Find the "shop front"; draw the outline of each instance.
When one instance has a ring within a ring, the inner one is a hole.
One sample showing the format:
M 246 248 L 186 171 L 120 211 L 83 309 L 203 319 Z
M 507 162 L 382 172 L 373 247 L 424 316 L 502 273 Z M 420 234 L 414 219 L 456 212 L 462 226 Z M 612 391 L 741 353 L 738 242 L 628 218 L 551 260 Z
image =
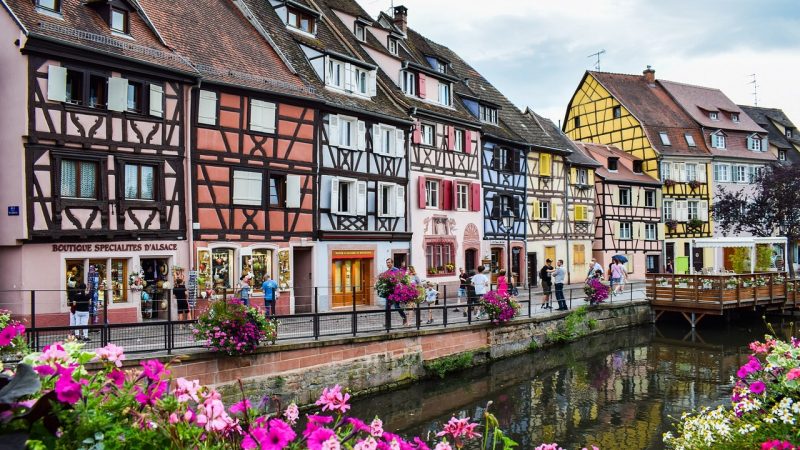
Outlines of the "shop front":
M 331 304 L 333 308 L 352 306 L 354 301 L 356 305 L 366 305 L 371 304 L 373 290 L 372 285 L 372 269 L 374 265 L 374 251 L 348 250 L 333 250 L 332 254 L 331 277 L 330 283 L 331 289 Z

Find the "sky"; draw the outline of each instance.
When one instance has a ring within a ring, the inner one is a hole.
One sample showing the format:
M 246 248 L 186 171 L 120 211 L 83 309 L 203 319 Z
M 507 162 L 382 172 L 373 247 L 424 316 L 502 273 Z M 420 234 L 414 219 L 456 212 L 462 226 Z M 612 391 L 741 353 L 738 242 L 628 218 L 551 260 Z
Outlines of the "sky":
M 782 108 L 796 126 L 800 124 L 800 0 L 493 0 L 489 2 L 472 0 L 394 0 L 394 5 L 405 5 L 409 11 L 409 26 L 432 40 L 449 47 L 461 56 L 519 107 L 530 106 L 538 113 L 558 123 L 563 120 L 566 108 L 585 71 L 595 69 L 596 58 L 587 56 L 605 49 L 600 58 L 600 70 L 610 72 L 639 74 L 649 65 L 656 70 L 656 78 L 718 88 L 737 104 L 754 105 L 752 74 L 756 74 L 758 106 Z M 391 0 L 359 0 L 364 8 L 374 16 L 391 7 Z

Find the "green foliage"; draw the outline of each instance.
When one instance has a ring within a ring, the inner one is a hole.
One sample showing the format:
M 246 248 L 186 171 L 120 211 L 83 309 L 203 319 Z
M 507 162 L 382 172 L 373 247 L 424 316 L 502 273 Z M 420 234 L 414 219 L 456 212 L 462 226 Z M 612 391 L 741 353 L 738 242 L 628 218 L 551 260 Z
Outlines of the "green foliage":
M 729 260 L 735 273 L 750 273 L 750 266 L 749 249 L 742 247 L 738 247 L 734 249 L 729 257 Z
M 427 371 L 435 373 L 441 378 L 444 378 L 447 373 L 462 370 L 471 366 L 474 356 L 472 352 L 463 353 L 444 357 L 425 363 L 424 366 Z
M 756 271 L 761 272 L 765 272 L 769 270 L 771 266 L 771 260 L 773 251 L 770 245 L 756 245 L 756 260 L 755 267 Z
M 481 449 L 486 449 L 490 448 L 493 450 L 509 450 L 520 445 L 505 434 L 500 427 L 497 419 L 492 413 L 488 412 L 492 402 L 489 402 L 484 411 L 484 420 L 485 432 L 483 436 Z
M 532 352 L 537 350 L 540 348 L 539 344 L 535 339 L 531 339 L 531 341 L 528 346 L 528 350 Z
M 566 317 L 562 323 L 560 323 L 556 330 L 551 331 L 547 335 L 548 340 L 555 343 L 564 343 L 572 341 L 581 337 L 587 333 L 587 329 L 594 329 L 597 325 L 597 321 L 593 319 L 587 319 L 587 306 L 584 305 L 577 308 L 568 315 Z

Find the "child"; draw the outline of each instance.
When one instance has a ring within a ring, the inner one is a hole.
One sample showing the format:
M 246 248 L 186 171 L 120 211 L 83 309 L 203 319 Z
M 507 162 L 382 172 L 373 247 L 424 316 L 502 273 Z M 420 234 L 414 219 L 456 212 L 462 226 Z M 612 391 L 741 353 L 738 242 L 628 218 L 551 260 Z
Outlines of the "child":
M 425 298 L 424 302 L 428 308 L 428 319 L 426 323 L 429 324 L 433 323 L 433 315 L 431 307 L 437 300 L 438 295 L 438 291 L 434 287 L 432 282 L 428 281 L 426 284 Z

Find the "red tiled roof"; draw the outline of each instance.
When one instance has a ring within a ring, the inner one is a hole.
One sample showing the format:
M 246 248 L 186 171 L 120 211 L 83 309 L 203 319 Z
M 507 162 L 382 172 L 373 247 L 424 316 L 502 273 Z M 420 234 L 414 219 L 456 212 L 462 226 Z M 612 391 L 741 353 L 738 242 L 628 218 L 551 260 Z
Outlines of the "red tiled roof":
M 737 131 L 723 131 L 726 136 L 725 143 L 727 148 L 723 149 L 708 147 L 713 155 L 719 157 L 727 157 L 741 159 L 750 159 L 764 161 L 777 161 L 777 157 L 768 151 L 760 152 L 752 151 L 747 148 L 747 137 L 754 133 Z M 706 129 L 704 134 L 706 139 L 710 142 L 710 135 L 716 131 Z M 762 137 L 766 136 L 766 132 L 759 135 Z
M 757 124 L 740 108 L 722 92 L 718 89 L 698 86 L 663 80 L 657 81 L 689 115 L 700 125 L 708 128 L 766 133 L 766 131 Z M 711 120 L 708 112 L 719 112 L 718 120 Z M 736 113 L 739 117 L 739 122 L 733 122 L 730 113 Z
M 661 185 L 660 181 L 645 173 L 636 173 L 632 171 L 633 161 L 641 160 L 613 146 L 583 142 L 574 142 L 576 147 L 586 152 L 602 165 L 596 169 L 596 174 L 607 180 L 624 183 L 630 183 L 647 184 L 657 186 Z M 618 170 L 614 172 L 608 170 L 608 158 L 618 158 Z

